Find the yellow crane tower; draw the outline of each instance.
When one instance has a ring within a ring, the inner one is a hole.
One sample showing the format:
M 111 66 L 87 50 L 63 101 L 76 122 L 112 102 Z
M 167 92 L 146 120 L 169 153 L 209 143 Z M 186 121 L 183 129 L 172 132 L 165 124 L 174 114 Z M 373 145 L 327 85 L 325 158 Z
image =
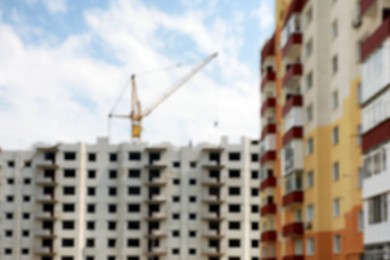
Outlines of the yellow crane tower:
M 131 77 L 131 109 L 130 114 L 124 115 L 108 114 L 111 119 L 112 117 L 130 119 L 132 131 L 131 136 L 133 141 L 136 140 L 140 140 L 142 131 L 142 119 L 151 114 L 153 110 L 154 110 L 170 96 L 178 90 L 208 64 L 219 55 L 215 53 L 206 58 L 195 67 L 186 75 L 182 79 L 177 82 L 170 88 L 159 98 L 150 106 L 144 111 L 142 111 L 141 103 L 138 97 L 136 80 L 135 73 Z

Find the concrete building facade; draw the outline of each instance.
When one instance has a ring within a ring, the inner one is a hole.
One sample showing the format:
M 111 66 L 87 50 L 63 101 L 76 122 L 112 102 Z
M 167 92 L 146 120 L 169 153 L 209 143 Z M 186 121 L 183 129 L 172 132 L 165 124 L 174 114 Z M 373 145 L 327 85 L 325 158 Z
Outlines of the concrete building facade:
M 90 260 L 190 259 L 257 260 L 259 243 L 258 174 L 258 142 L 243 138 L 240 144 L 229 144 L 224 138 L 219 145 L 204 144 L 179 148 L 166 144 L 155 145 L 122 143 L 118 145 L 110 144 L 108 139 L 100 138 L 96 144 L 77 143 L 73 144 L 59 144 L 54 146 L 38 145 L 30 151 L 1 151 L 0 159 L 0 259 L 73 260 L 83 259 Z
M 275 0 L 276 21 L 274 34 L 263 46 L 261 54 L 261 68 L 262 80 L 261 84 L 262 102 L 261 116 L 263 124 L 261 139 L 261 208 L 262 218 L 261 253 L 262 259 L 270 260 L 277 259 L 293 260 L 306 259 L 360 259 L 363 254 L 362 161 L 360 141 L 361 117 L 359 95 L 361 77 L 360 46 L 359 42 L 361 26 L 360 1 L 352 1 Z

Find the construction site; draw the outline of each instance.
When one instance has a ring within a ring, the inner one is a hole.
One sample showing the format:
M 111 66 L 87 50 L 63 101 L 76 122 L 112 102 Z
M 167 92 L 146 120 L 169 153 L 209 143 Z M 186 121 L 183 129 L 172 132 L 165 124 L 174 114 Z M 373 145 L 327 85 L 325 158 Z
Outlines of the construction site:
M 245 3 L 215 1 L 190 3 L 186 1 L 161 3 L 117 0 L 107 4 L 88 3 L 84 6 L 63 1 L 48 2 L 37 0 L 20 4 L 0 2 L 0 58 L 0 72 L 0 117 L 5 122 L 0 133 L 0 260 L 328 260 L 390 260 L 390 0 L 251 0 Z M 260 35 L 260 42 L 253 43 L 253 31 Z M 30 88 L 30 84 L 47 86 Z M 65 20 L 70 25 L 61 28 Z

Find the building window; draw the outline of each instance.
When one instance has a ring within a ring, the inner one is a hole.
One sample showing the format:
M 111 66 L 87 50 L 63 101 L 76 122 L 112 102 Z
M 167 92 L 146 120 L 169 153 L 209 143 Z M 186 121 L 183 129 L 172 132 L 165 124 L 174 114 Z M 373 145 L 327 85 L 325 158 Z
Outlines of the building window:
M 360 210 L 358 216 L 358 230 L 361 232 L 363 232 L 364 228 L 364 215 L 362 210 Z
M 333 252 L 336 253 L 340 253 L 341 249 L 341 236 L 339 235 L 335 235 L 333 238 Z
M 95 240 L 92 238 L 87 238 L 86 241 L 86 247 L 91 248 L 93 248 L 95 245 Z
M 240 189 L 239 187 L 229 187 L 229 195 L 232 196 L 239 196 L 241 194 Z
M 139 152 L 129 152 L 129 160 L 132 161 L 140 161 L 141 159 L 141 153 Z
M 314 172 L 312 171 L 308 171 L 306 177 L 306 187 L 309 188 L 310 188 L 314 186 Z
M 190 248 L 189 251 L 190 256 L 191 255 L 195 255 L 196 253 L 196 249 L 194 248 Z
M 173 163 L 173 167 L 176 168 L 180 168 L 180 162 L 178 161 L 174 162 Z
M 128 212 L 140 212 L 140 205 L 138 204 L 128 204 Z
M 194 213 L 190 213 L 189 215 L 189 219 L 192 220 L 196 220 L 196 214 Z
M 176 178 L 174 179 L 173 180 L 173 184 L 176 185 L 180 185 L 180 179 Z
M 136 221 L 128 221 L 127 224 L 127 229 L 130 230 L 139 230 L 140 228 L 140 222 Z
M 133 186 L 129 186 L 128 189 L 128 195 L 140 195 L 141 193 L 141 188 L 139 187 Z
M 62 247 L 74 247 L 74 240 L 72 239 L 71 239 L 66 238 L 62 239 Z
M 88 170 L 88 177 L 89 179 L 93 179 L 96 178 L 96 171 L 94 170 Z
M 95 204 L 87 204 L 87 212 L 90 213 L 95 213 Z
M 180 197 L 178 196 L 173 196 L 172 201 L 177 203 L 180 202 Z
M 305 23 L 307 27 L 311 22 L 313 17 L 313 11 L 312 7 L 309 7 L 305 14 Z
M 374 224 L 386 222 L 388 218 L 388 207 L 387 194 L 383 194 L 378 196 L 373 197 L 368 200 L 368 218 L 369 216 L 368 223 L 370 224 Z
M 196 237 L 196 231 L 189 231 L 189 237 Z
M 93 162 L 97 161 L 96 160 L 96 153 L 88 153 L 88 161 Z
M 128 177 L 131 178 L 140 178 L 141 174 L 141 171 L 138 169 L 129 169 L 128 173 Z
M 307 106 L 306 109 L 306 120 L 308 123 L 312 121 L 313 119 L 313 105 L 311 104 Z
M 251 177 L 254 181 L 255 180 L 259 179 L 259 172 L 255 170 L 253 171 L 251 171 Z
M 116 187 L 108 187 L 108 195 L 111 196 L 116 196 L 117 195 L 117 191 Z
M 305 57 L 308 58 L 311 56 L 313 49 L 313 40 L 311 39 L 307 41 L 305 45 Z
M 229 247 L 233 248 L 240 247 L 241 244 L 239 239 L 229 239 Z
M 299 256 L 303 255 L 303 249 L 302 240 L 296 240 L 294 244 L 294 247 L 295 255 Z
M 75 226 L 74 223 L 75 225 L 74 221 L 63 221 L 62 224 L 62 229 L 65 230 L 73 230 Z
M 96 191 L 95 187 L 89 187 L 88 186 L 87 191 L 88 196 L 95 196 L 96 192 Z
M 64 186 L 63 189 L 63 194 L 66 195 L 74 195 L 75 193 L 75 187 L 71 186 Z
M 229 178 L 240 178 L 240 170 L 229 170 Z
M 230 152 L 228 158 L 229 156 L 229 160 L 232 161 L 240 161 L 241 159 L 241 154 L 238 152 Z
M 179 249 L 178 248 L 174 248 L 173 250 L 172 248 L 172 254 L 174 255 L 178 255 L 179 253 Z
M 314 239 L 310 238 L 306 240 L 306 251 L 307 255 L 314 255 L 315 251 L 315 246 Z
M 257 153 L 252 153 L 251 156 L 251 161 L 254 162 L 258 162 L 259 156 Z
M 336 162 L 334 164 L 333 162 L 332 169 L 332 173 L 333 181 L 335 181 L 339 180 L 340 176 L 339 169 L 339 164 L 340 163 Z
M 108 221 L 107 224 L 107 229 L 112 231 L 116 230 L 116 222 L 112 221 Z
M 314 205 L 311 204 L 307 206 L 306 211 L 306 220 L 309 224 L 310 223 L 313 221 L 314 217 Z
M 240 212 L 240 205 L 238 204 L 231 204 L 228 206 L 229 212 L 234 213 Z
M 180 232 L 177 230 L 173 230 L 172 232 L 172 236 L 175 237 L 179 237 L 180 236 Z
M 251 212 L 254 213 L 259 213 L 259 209 L 258 205 L 252 205 L 251 208 Z
M 109 179 L 116 179 L 117 177 L 117 171 L 115 170 L 109 170 Z
M 76 153 L 74 152 L 64 152 L 64 160 L 67 161 L 72 160 L 76 160 Z
M 86 226 L 87 226 L 87 230 L 95 230 L 95 222 L 93 221 L 87 221 Z
M 189 181 L 189 185 L 192 186 L 196 185 L 196 179 L 190 179 Z
M 338 22 L 336 19 L 334 22 L 333 20 L 331 27 L 332 35 L 333 39 L 337 38 L 338 34 Z
M 254 198 L 255 197 L 259 195 L 259 191 L 258 188 L 252 188 L 251 190 L 251 194 Z
M 62 209 L 63 212 L 74 212 L 75 210 L 75 205 L 73 204 L 63 204 Z
M 337 198 L 333 200 L 333 216 L 336 217 L 340 216 L 340 200 L 341 199 Z
M 251 226 L 252 231 L 257 231 L 259 228 L 259 223 L 257 222 L 253 222 L 252 221 Z
M 228 226 L 230 230 L 240 230 L 241 225 L 240 225 L 241 223 L 237 221 L 232 221 L 228 223 Z
M 336 54 L 332 59 L 332 70 L 333 74 L 336 74 L 338 71 L 338 57 Z
M 72 178 L 76 177 L 76 170 L 74 169 L 64 169 L 64 178 Z
M 306 88 L 307 90 L 311 88 L 313 85 L 313 72 L 310 72 L 306 75 L 305 80 Z
M 127 246 L 130 247 L 139 247 L 140 243 L 139 239 L 128 239 L 127 242 Z
M 339 130 L 338 126 L 337 126 L 333 128 L 332 131 L 332 141 L 333 145 L 337 145 L 339 142 Z
M 196 202 L 196 197 L 195 196 L 191 196 L 190 198 L 189 196 L 189 202 L 194 203 Z
M 117 160 L 117 154 L 115 153 L 110 153 L 109 156 L 109 161 L 112 162 L 116 162 Z
M 197 163 L 195 161 L 191 161 L 193 162 L 190 162 L 190 167 L 192 168 L 196 168 Z
M 309 155 L 313 154 L 314 150 L 314 147 L 313 138 L 311 138 L 307 140 L 306 143 L 306 155 Z
M 107 247 L 112 248 L 114 248 L 116 245 L 116 239 L 111 239 L 111 238 L 107 240 Z
M 336 89 L 332 94 L 332 103 L 333 109 L 337 109 L 339 106 L 339 97 L 338 92 Z

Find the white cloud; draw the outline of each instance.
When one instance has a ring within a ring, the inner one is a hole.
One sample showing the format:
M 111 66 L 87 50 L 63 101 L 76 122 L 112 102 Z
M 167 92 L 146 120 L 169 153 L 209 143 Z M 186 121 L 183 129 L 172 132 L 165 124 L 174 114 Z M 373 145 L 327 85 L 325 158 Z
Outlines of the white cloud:
M 5 24 L 0 25 L 0 34 L 3 38 L 0 42 L 0 93 L 6 93 L 0 97 L 0 105 L 7 104 L 5 109 L 0 109 L 0 118 L 8 127 L 0 129 L 3 148 L 24 147 L 36 141 L 63 141 L 72 142 L 80 140 L 94 142 L 96 136 L 106 134 L 106 117 L 123 84 L 133 72 L 173 64 L 186 55 L 205 55 L 215 51 L 221 52 L 219 58 L 144 120 L 144 140 L 155 142 L 167 141 L 175 143 L 186 143 L 190 139 L 197 141 L 205 141 L 213 139 L 213 122 L 219 120 L 221 133 L 236 139 L 243 135 L 258 136 L 258 94 L 256 74 L 238 59 L 238 51 L 243 44 L 239 39 L 240 27 L 240 14 L 230 22 L 217 17 L 206 23 L 206 14 L 194 8 L 180 15 L 173 16 L 154 8 L 143 5 L 140 1 L 117 0 L 110 2 L 108 9 L 93 9 L 85 11 L 85 18 L 90 30 L 83 34 L 70 36 L 65 41 L 51 47 L 26 45 L 15 31 L 18 29 Z M 190 68 L 186 68 L 180 70 L 142 76 L 137 79 L 143 107 L 146 107 Z M 175 58 L 162 51 L 169 44 L 157 35 L 162 28 L 187 37 L 193 41 L 197 50 L 188 49 L 181 53 L 177 53 Z M 124 121 L 112 121 L 112 138 L 116 141 L 127 141 L 129 137 L 129 123 Z M 91 44 L 97 43 L 114 58 L 120 61 L 119 65 L 88 55 Z M 129 108 L 129 91 L 126 98 L 118 107 L 117 112 L 127 113 Z M 216 74 L 224 80 L 217 80 Z
M 65 13 L 67 10 L 67 0 L 24 0 L 27 4 L 32 5 L 39 3 L 43 4 L 47 11 L 52 14 Z
M 257 9 L 253 11 L 252 16 L 256 17 L 259 23 L 258 25 L 261 31 L 268 31 L 273 25 L 274 27 L 274 18 L 275 14 L 274 5 L 274 1 L 272 0 L 260 0 L 260 1 L 259 5 Z

